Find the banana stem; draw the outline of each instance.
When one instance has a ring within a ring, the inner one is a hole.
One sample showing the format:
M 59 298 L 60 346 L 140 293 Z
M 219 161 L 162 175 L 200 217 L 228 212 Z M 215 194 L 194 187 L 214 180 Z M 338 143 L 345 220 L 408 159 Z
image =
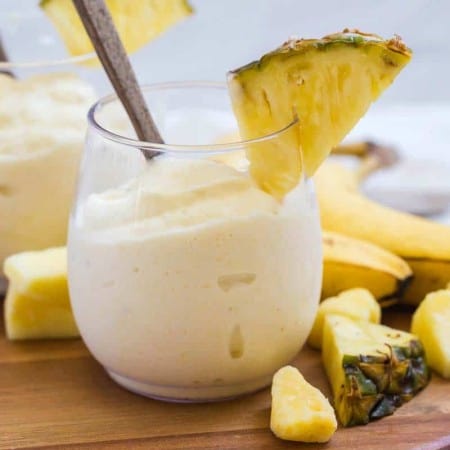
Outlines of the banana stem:
M 371 141 L 364 141 L 348 144 L 342 144 L 333 149 L 333 153 L 339 155 L 345 155 L 357 157 L 361 161 L 359 166 L 356 171 L 356 175 L 359 181 L 363 181 L 368 176 L 375 171 L 381 168 L 392 166 L 393 164 L 397 163 L 400 158 L 398 152 L 392 147 L 381 145 Z
M 367 155 L 369 146 L 373 144 L 368 141 L 360 141 L 362 142 L 357 142 L 346 144 L 341 144 L 333 149 L 333 154 L 343 155 L 347 155 L 351 156 L 362 157 Z

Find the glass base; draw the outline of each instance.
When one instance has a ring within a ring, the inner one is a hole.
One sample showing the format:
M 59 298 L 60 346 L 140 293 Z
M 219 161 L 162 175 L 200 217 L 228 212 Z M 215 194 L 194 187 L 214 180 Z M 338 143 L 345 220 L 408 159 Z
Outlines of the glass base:
M 134 380 L 128 377 L 123 376 L 106 369 L 107 372 L 112 379 L 121 386 L 134 393 L 154 399 L 167 402 L 182 403 L 198 403 L 213 402 L 229 400 L 245 395 L 253 393 L 265 388 L 271 384 L 272 377 L 268 376 L 249 382 L 224 386 L 188 387 L 186 386 L 180 387 L 157 385 Z

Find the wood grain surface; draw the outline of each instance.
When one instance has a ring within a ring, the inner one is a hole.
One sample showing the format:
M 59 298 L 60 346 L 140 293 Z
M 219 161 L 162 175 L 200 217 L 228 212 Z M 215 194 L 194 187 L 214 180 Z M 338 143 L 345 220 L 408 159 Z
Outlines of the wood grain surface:
M 206 449 L 314 449 L 427 450 L 450 449 L 450 383 L 435 375 L 427 388 L 410 402 L 399 409 L 394 415 L 368 425 L 339 430 L 328 444 L 305 444 L 282 441 L 274 437 L 269 429 L 270 393 L 268 389 L 237 400 L 219 403 L 190 405 L 162 403 L 132 394 L 116 385 L 93 359 L 81 341 L 77 340 L 12 343 L 7 341 L 2 327 L 0 333 L 0 449 L 94 449 Z M 329 389 L 321 366 L 319 353 L 305 347 L 294 363 L 309 381 L 329 395 Z M 385 314 L 385 323 L 407 329 L 410 315 L 405 311 L 393 310 Z

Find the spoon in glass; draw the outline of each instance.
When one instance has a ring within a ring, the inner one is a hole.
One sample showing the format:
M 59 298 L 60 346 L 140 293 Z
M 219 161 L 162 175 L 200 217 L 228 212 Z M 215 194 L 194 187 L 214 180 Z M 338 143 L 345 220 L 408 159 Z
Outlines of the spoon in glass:
M 157 143 L 164 143 L 154 122 L 138 84 L 137 79 L 109 12 L 103 0 L 73 0 L 74 5 L 98 56 L 112 84 L 128 115 L 138 137 L 142 141 Z M 142 147 L 142 152 L 146 158 L 150 159 L 159 153 Z

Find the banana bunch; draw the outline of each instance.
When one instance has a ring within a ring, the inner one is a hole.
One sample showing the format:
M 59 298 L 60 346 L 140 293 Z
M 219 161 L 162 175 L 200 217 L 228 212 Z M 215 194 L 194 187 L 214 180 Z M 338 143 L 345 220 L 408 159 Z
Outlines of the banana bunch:
M 367 287 L 377 299 L 388 300 L 398 297 L 408 304 L 417 305 L 430 292 L 445 288 L 450 279 L 450 227 L 386 207 L 367 198 L 359 190 L 359 184 L 366 174 L 371 171 L 370 164 L 361 170 L 351 170 L 331 160 L 322 165 L 315 177 L 315 182 L 320 208 L 322 228 L 331 233 L 324 233 L 324 297 L 334 295 L 339 291 L 352 287 Z M 369 250 L 363 250 L 360 242 L 349 241 L 349 253 L 343 249 L 343 244 L 333 249 L 335 233 L 341 233 L 340 240 L 349 239 L 358 239 L 366 242 L 362 244 L 367 249 L 368 242 L 378 247 Z M 348 262 L 351 258 L 355 264 L 350 270 Z M 325 243 L 327 234 L 332 236 L 329 244 Z M 346 269 L 338 258 L 345 259 Z M 395 278 L 397 282 L 397 289 L 393 288 Z M 408 270 L 408 266 L 412 270 L 413 278 Z M 334 251 L 334 261 L 330 259 Z

